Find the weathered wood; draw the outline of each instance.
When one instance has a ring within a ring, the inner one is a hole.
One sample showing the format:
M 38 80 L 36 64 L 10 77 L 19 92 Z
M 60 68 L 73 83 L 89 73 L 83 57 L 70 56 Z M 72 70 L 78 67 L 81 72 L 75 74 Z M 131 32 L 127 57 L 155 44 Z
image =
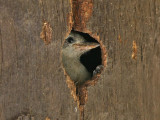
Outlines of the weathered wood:
M 63 71 L 61 67 L 60 58 L 61 46 L 66 34 L 68 31 L 67 21 L 69 13 L 71 9 L 69 0 L 41 0 L 37 1 L 25 0 L 0 0 L 0 113 L 0 118 L 11 120 L 17 119 L 20 114 L 31 114 L 37 120 L 43 120 L 47 117 L 53 120 L 57 119 L 62 120 L 78 120 L 79 114 L 76 107 L 77 106 L 72 97 L 66 83 Z M 88 88 L 88 100 L 85 107 L 85 120 L 156 120 L 160 120 L 160 87 L 160 73 L 159 75 L 160 67 L 160 0 L 133 0 L 135 1 L 121 0 L 116 1 L 110 0 L 93 0 L 93 13 L 87 24 L 87 29 L 93 33 L 97 33 L 107 49 L 108 55 L 108 61 L 107 66 L 97 84 Z M 52 28 L 52 39 L 50 44 L 46 45 L 40 38 L 40 34 L 42 30 L 42 26 L 45 19 L 48 22 Z M 135 60 L 132 58 L 133 46 L 133 40 L 137 46 L 137 51 Z

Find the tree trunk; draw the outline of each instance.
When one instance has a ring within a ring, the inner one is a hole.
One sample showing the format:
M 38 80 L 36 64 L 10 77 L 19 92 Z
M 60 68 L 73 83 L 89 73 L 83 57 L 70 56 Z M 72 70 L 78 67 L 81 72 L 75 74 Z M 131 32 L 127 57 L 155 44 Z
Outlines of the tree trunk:
M 79 120 L 79 110 L 77 111 L 77 105 L 70 93 L 70 89 L 68 88 L 61 64 L 61 47 L 66 36 L 69 31 L 69 14 L 71 10 L 71 4 L 69 0 L 0 0 L 0 119 L 5 120 L 16 120 L 21 114 L 34 116 L 35 120 Z M 107 65 L 104 70 L 96 85 L 88 87 L 88 100 L 85 105 L 84 110 L 84 120 L 160 120 L 160 73 L 160 0 L 135 0 L 131 1 L 125 0 L 93 0 L 93 12 L 89 19 L 86 20 L 86 29 L 98 35 L 103 44 L 105 45 L 108 56 L 107 57 Z

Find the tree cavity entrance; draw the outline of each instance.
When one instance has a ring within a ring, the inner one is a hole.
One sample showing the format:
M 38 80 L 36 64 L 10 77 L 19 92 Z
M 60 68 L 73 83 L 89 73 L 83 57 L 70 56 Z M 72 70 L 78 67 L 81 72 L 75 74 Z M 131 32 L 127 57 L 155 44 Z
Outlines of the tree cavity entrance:
M 102 70 L 104 65 L 102 64 L 104 63 L 102 60 L 102 53 L 101 44 L 87 33 L 71 30 L 70 34 L 68 36 L 65 40 L 62 49 L 62 61 L 65 71 L 70 78 L 74 83 L 75 85 L 79 86 L 84 85 L 86 82 L 95 80 L 92 78 L 96 78 L 96 76 L 100 74 Z

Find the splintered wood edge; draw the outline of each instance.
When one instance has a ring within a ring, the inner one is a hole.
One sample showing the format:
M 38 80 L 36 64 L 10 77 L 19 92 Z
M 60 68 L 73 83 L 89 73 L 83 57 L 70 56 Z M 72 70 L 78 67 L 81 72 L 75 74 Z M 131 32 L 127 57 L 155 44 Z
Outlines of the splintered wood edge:
M 70 16 L 71 20 L 70 18 L 71 22 L 69 22 L 73 25 L 70 25 L 76 29 L 80 29 L 78 30 L 81 31 L 85 28 L 86 28 L 86 24 L 88 20 L 89 20 L 92 15 L 93 9 L 93 0 L 70 0 L 71 8 Z
M 42 30 L 40 34 L 40 38 L 43 40 L 46 45 L 50 44 L 52 37 L 52 29 L 49 23 L 50 22 L 44 21 L 43 23 Z
M 132 46 L 132 59 L 136 60 L 137 58 L 137 46 L 136 41 L 133 41 Z

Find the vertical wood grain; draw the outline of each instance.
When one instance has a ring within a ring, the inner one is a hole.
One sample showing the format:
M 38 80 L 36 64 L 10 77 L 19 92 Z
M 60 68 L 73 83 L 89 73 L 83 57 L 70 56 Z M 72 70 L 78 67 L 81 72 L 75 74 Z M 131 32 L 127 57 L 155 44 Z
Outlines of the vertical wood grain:
M 36 120 L 45 120 L 46 116 L 53 120 L 57 119 L 62 120 L 78 120 L 78 112 L 74 101 L 67 86 L 60 61 L 60 54 L 61 46 L 68 29 L 67 23 L 68 15 L 71 9 L 69 0 L 39 0 L 35 1 L 29 0 L 0 0 L 0 103 L 0 111 L 3 111 L 3 115 L 6 120 L 14 120 L 21 114 L 30 114 L 34 116 Z M 94 33 L 97 33 L 107 49 L 108 55 L 108 61 L 107 66 L 97 84 L 88 88 L 88 100 L 85 107 L 85 120 L 160 120 L 160 87 L 160 73 L 159 75 L 160 67 L 160 4 L 159 0 L 120 0 L 116 1 L 110 0 L 93 0 L 93 13 L 87 24 L 87 28 Z M 51 43 L 47 45 L 40 39 L 40 35 L 44 19 L 49 22 L 53 30 Z M 137 46 L 137 59 L 132 59 L 132 53 L 133 41 L 135 41 Z

